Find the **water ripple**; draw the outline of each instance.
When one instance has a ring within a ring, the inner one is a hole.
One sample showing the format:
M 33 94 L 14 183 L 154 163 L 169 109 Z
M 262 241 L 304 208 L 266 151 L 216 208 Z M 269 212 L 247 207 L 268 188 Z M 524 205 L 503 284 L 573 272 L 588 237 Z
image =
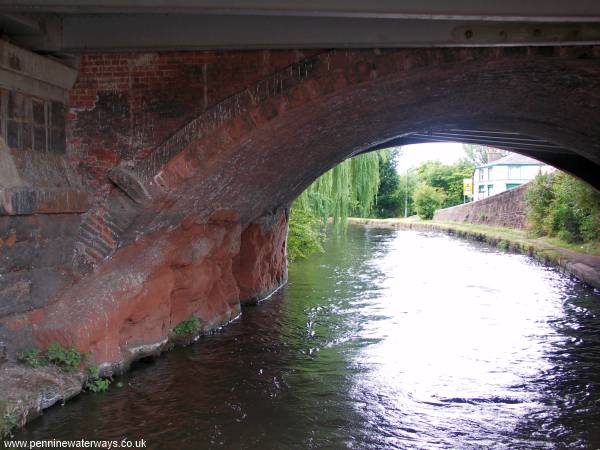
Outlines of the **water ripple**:
M 17 435 L 19 439 L 146 438 L 153 449 L 410 449 L 414 448 L 449 449 L 547 449 L 600 448 L 600 295 L 578 282 L 522 256 L 436 234 L 350 227 L 348 238 L 329 241 L 326 253 L 291 266 L 289 287 L 261 306 L 245 308 L 241 319 L 221 332 L 144 364 L 123 378 L 124 388 L 114 388 L 104 395 L 84 395 L 62 407 L 52 409 Z

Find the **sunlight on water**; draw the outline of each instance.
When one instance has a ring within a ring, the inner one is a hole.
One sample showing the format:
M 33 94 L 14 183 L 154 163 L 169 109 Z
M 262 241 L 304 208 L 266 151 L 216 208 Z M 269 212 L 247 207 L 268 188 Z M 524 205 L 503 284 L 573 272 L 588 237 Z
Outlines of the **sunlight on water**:
M 516 427 L 522 416 L 540 406 L 539 394 L 523 390 L 522 384 L 551 368 L 551 363 L 543 358 L 556 334 L 547 321 L 561 312 L 561 303 L 554 301 L 560 293 L 553 272 L 529 263 L 525 257 L 486 251 L 473 252 L 472 244 L 433 235 L 401 233 L 385 247 L 385 254 L 371 262 L 377 270 L 387 275 L 376 298 L 359 312 L 365 317 L 362 336 L 379 338 L 380 342 L 364 348 L 357 360 L 369 370 L 355 381 L 354 396 L 365 397 L 367 420 L 377 420 L 378 410 L 370 418 L 369 398 L 385 398 L 386 428 L 396 430 L 399 439 L 390 439 L 390 445 L 397 444 L 418 430 L 419 438 L 430 444 L 451 445 L 458 436 L 472 434 L 469 429 L 486 429 L 489 440 L 501 439 L 503 433 Z M 413 414 L 405 415 L 408 403 Z
M 329 241 L 326 253 L 292 265 L 288 290 L 257 307 L 245 308 L 242 318 L 221 333 L 202 339 L 193 346 L 173 351 L 123 377 L 125 388 L 115 388 L 103 395 L 84 395 L 64 406 L 51 410 L 17 434 L 20 439 L 74 438 L 145 438 L 153 449 L 264 449 L 345 448 L 368 449 L 453 448 L 600 448 L 600 296 L 587 287 L 524 256 L 510 254 L 442 235 L 351 227 L 347 238 Z

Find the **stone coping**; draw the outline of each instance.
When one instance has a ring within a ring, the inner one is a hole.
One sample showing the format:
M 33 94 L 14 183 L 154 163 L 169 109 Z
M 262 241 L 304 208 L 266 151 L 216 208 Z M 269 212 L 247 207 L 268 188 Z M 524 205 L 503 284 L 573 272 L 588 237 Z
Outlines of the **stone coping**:
M 23 187 L 25 188 L 0 188 L 0 216 L 13 215 L 47 214 L 70 213 L 81 213 L 87 211 L 90 207 L 92 203 L 92 196 L 89 192 L 62 188 L 43 188 L 45 189 Z

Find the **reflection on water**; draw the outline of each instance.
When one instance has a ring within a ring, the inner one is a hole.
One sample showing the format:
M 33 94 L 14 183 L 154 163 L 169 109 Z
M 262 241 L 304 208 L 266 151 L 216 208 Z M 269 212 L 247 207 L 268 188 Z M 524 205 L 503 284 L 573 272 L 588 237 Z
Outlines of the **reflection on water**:
M 244 309 L 243 317 L 221 333 L 142 365 L 122 379 L 125 386 L 101 395 L 83 395 L 63 407 L 54 408 L 17 434 L 19 439 L 100 439 L 145 438 L 153 449 L 411 448 L 600 448 L 600 295 L 552 269 L 541 266 L 522 256 L 508 254 L 441 235 L 350 227 L 349 237 L 328 242 L 327 252 L 290 266 L 290 285 L 282 294 L 259 306 Z

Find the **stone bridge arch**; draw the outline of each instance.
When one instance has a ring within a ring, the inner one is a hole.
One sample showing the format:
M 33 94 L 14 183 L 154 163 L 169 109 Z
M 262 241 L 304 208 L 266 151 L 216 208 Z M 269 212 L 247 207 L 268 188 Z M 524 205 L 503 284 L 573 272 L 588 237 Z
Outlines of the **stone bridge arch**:
M 96 362 L 123 363 L 166 344 L 171 328 L 191 315 L 199 316 L 208 330 L 238 315 L 241 301 L 267 296 L 286 281 L 286 206 L 318 176 L 347 157 L 414 133 L 451 129 L 489 130 L 513 132 L 547 142 L 553 149 L 520 151 L 574 174 L 600 188 L 600 158 L 600 49 L 595 47 L 490 48 L 370 50 L 335 50 L 319 52 L 286 66 L 222 99 L 190 120 L 156 146 L 131 154 L 110 153 L 99 175 L 89 182 L 98 192 L 95 206 L 83 216 L 74 250 L 74 262 L 79 278 L 54 296 L 46 306 L 5 320 L 6 327 L 43 346 L 53 339 L 93 353 Z M 111 87 L 89 94 L 86 89 L 80 89 L 89 108 L 72 108 L 70 152 L 78 145 L 78 120 L 110 120 L 127 105 Z M 122 106 L 102 110 L 102 115 L 94 114 L 102 101 Z M 156 56 L 129 56 L 143 66 Z M 161 83 L 160 76 L 146 83 Z

